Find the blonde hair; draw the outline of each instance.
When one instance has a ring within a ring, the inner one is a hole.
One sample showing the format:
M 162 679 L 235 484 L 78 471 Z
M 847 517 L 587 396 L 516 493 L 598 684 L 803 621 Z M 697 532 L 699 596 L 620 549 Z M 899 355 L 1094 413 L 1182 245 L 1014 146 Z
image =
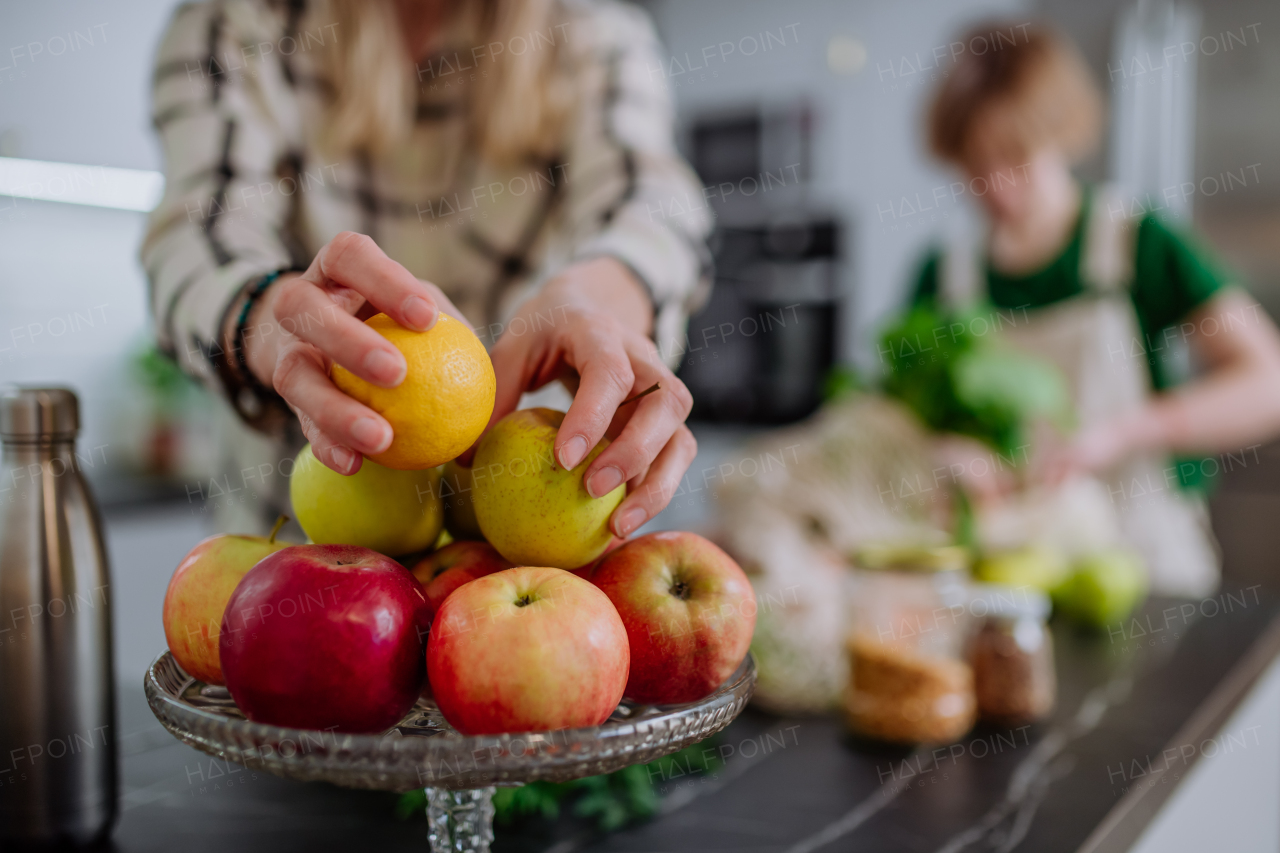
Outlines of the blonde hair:
M 486 50 L 479 61 L 489 66 L 476 79 L 468 95 L 468 120 L 475 143 L 483 156 L 499 165 L 552 156 L 563 141 L 565 121 L 572 102 L 567 66 L 567 29 L 557 0 L 453 0 L 445 16 L 470 35 L 474 47 Z M 416 92 L 420 76 L 407 49 L 392 0 L 328 0 L 328 13 L 337 24 L 337 37 L 331 49 L 330 76 L 335 92 L 324 141 L 332 153 L 340 155 L 360 150 L 376 153 L 388 151 L 408 138 L 415 120 Z M 518 53 L 506 48 L 521 38 L 535 46 Z M 474 55 L 460 47 L 458 52 L 464 59 Z
M 1097 143 L 1102 127 L 1102 98 L 1081 56 L 1069 41 L 1041 25 L 991 23 L 971 30 L 962 41 L 967 48 L 935 95 L 928 116 L 928 134 L 931 151 L 944 160 L 961 163 L 969 156 L 976 133 L 992 134 L 1016 156 L 1025 156 L 1044 144 L 1054 144 L 1072 161 L 1088 154 Z

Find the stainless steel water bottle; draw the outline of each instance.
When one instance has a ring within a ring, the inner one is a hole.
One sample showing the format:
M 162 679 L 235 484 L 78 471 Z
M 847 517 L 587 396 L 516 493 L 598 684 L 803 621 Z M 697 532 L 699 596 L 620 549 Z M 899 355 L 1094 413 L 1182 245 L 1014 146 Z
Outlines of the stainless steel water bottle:
M 77 397 L 67 389 L 8 388 L 0 392 L 0 439 L 4 444 L 0 469 L 0 850 L 19 843 L 86 844 L 109 835 L 117 813 L 118 789 L 109 572 L 96 508 L 82 475 L 75 442 L 79 426 Z

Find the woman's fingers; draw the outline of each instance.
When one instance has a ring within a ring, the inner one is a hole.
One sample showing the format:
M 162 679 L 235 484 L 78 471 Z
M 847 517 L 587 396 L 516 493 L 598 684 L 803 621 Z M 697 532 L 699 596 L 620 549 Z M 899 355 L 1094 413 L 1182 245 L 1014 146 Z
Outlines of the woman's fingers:
M 495 373 L 496 385 L 495 404 L 489 424 L 490 426 L 517 408 L 520 398 L 530 382 L 529 372 L 531 360 L 523 343 L 515 340 L 509 336 L 505 336 L 497 342 L 490 353 L 491 362 Z
M 559 429 L 555 444 L 555 458 L 567 469 L 576 468 L 606 434 L 617 436 L 584 473 L 587 492 L 596 498 L 627 482 L 644 483 L 644 497 L 627 499 L 624 512 L 615 513 L 615 531 L 632 531 L 663 508 L 671 496 L 660 493 L 667 485 L 674 489 L 697 449 L 684 423 L 692 406 L 692 398 L 685 386 L 662 364 L 651 341 L 598 314 L 566 315 L 566 320 L 547 337 L 518 340 L 508 335 L 498 342 L 491 353 L 499 389 L 493 416 L 495 421 L 515 409 L 523 392 L 570 370 L 578 379 L 574 400 Z M 656 384 L 661 387 L 620 410 L 620 403 Z
M 642 479 L 615 511 L 612 517 L 612 530 L 617 537 L 625 538 L 664 509 L 670 501 L 682 477 L 697 454 L 697 442 L 689 428 L 682 423 L 653 461 Z
M 306 433 L 309 428 L 317 432 L 307 434 L 315 446 L 317 442 L 322 445 L 318 458 L 339 473 L 351 474 L 358 466 L 345 466 L 342 452 L 324 446 L 326 438 L 334 447 L 352 450 L 365 455 L 373 455 L 385 451 L 392 441 L 393 434 L 390 425 L 379 415 L 338 390 L 329 379 L 323 356 L 315 347 L 296 341 L 281 352 L 273 379 L 274 387 L 299 415 Z
M 363 455 L 356 452 L 335 441 L 320 430 L 309 417 L 302 413 L 298 413 L 300 423 L 303 425 L 303 432 L 310 443 L 314 457 L 327 467 L 341 474 L 348 476 L 358 472 L 363 462 Z
M 278 347 L 271 383 L 297 414 L 317 458 L 335 471 L 349 475 L 360 469 L 362 456 L 383 452 L 392 442 L 392 429 L 381 416 L 339 391 L 328 378 L 330 360 L 368 381 L 387 388 L 403 382 L 407 367 L 404 357 L 392 344 L 353 315 L 371 306 L 407 328 L 425 330 L 437 322 L 441 293 L 386 256 L 370 237 L 345 231 L 323 246 L 304 275 L 279 282 L 272 304 L 274 319 L 288 343 Z
M 402 326 L 420 331 L 430 328 L 436 321 L 439 310 L 429 289 L 400 264 L 390 259 L 369 236 L 350 232 L 342 232 L 333 238 L 317 255 L 307 275 L 320 274 L 323 284 L 335 284 L 355 290 L 380 311 L 384 312 Z
M 580 381 L 573 402 L 562 423 L 556 439 L 556 457 L 566 469 L 575 468 L 604 436 L 620 404 L 630 395 L 637 380 L 631 359 L 622 341 L 612 328 L 593 328 L 584 324 L 579 337 L 571 343 L 570 364 L 578 370 Z M 592 470 L 599 470 L 601 466 L 593 463 Z M 622 477 L 616 482 L 620 483 L 627 478 Z
M 634 378 L 634 385 L 627 396 L 644 391 L 657 384 L 658 389 L 641 397 L 618 435 L 584 473 L 588 493 L 595 497 L 606 494 L 621 483 L 642 475 L 675 433 L 684 423 L 692 407 L 692 397 L 685 386 L 658 360 L 651 343 L 647 339 L 628 342 L 627 351 Z
M 628 481 L 644 473 L 677 430 L 682 427 L 691 407 L 691 399 L 683 384 L 673 376 L 663 381 L 661 389 L 641 399 L 636 405 L 636 410 L 618 436 L 592 464 L 584 477 L 589 495 L 596 497 L 606 494 L 622 482 Z
M 403 381 L 407 368 L 404 356 L 384 337 L 342 309 L 329 295 L 304 277 L 284 283 L 274 305 L 277 321 L 284 331 L 314 346 L 342 366 L 363 379 L 384 387 L 393 387 Z

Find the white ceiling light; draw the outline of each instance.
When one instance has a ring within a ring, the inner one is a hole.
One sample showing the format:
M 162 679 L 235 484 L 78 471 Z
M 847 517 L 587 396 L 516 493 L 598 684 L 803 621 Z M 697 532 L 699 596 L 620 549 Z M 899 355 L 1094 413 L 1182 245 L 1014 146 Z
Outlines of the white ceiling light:
M 836 34 L 829 39 L 827 47 L 827 61 L 828 69 L 833 73 L 843 75 L 855 75 L 865 66 L 868 58 L 868 52 L 864 44 L 859 40 L 851 36 Z
M 13 197 L 143 212 L 148 212 L 154 208 L 163 194 L 164 178 L 160 172 L 89 165 L 0 157 L 0 194 Z

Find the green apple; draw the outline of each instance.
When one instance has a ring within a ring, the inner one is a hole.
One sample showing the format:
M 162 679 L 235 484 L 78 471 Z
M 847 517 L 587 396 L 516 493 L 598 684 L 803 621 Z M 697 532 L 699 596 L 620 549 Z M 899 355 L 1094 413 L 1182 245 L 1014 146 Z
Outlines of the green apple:
M 472 469 L 453 460 L 445 464 L 441 480 L 440 490 L 444 507 L 444 525 L 450 536 L 455 540 L 483 540 L 483 535 L 476 518 L 473 499 L 472 482 Z
M 472 466 L 473 501 L 479 525 L 486 539 L 506 558 L 518 566 L 552 567 L 570 570 L 588 564 L 601 555 L 610 543 L 609 517 L 625 496 L 625 483 L 600 498 L 591 498 L 583 482 L 584 471 L 610 443 L 604 438 L 572 471 L 563 469 L 554 456 L 554 442 L 565 413 L 543 408 L 515 411 L 498 422 L 481 441 Z
M 439 487 L 440 469 L 398 470 L 385 467 L 366 458 L 355 475 L 345 476 L 333 471 L 316 460 L 308 443 L 297 456 L 290 484 L 290 496 L 296 518 L 311 541 L 317 544 L 344 544 L 368 548 L 389 556 L 397 556 L 426 549 L 435 542 L 442 528 L 443 518 Z
M 1144 567 L 1139 558 L 1130 552 L 1118 549 L 1096 553 L 1079 561 L 1072 572 L 1053 592 L 1054 605 L 1068 617 L 1098 628 L 1125 619 L 1144 598 L 1147 590 L 1147 579 Z
M 274 538 L 287 519 L 281 515 L 269 537 L 229 534 L 215 535 L 200 542 L 184 558 L 175 571 L 168 586 L 163 605 L 162 620 L 168 646 L 175 659 L 189 675 L 208 684 L 224 685 L 219 652 L 220 629 L 226 605 L 241 579 L 263 558 L 292 544 Z
M 983 582 L 1013 587 L 1028 586 L 1049 593 L 1067 577 L 1069 567 L 1066 557 L 1061 552 L 1042 546 L 1030 545 L 1021 548 L 987 554 L 974 567 L 975 578 Z

